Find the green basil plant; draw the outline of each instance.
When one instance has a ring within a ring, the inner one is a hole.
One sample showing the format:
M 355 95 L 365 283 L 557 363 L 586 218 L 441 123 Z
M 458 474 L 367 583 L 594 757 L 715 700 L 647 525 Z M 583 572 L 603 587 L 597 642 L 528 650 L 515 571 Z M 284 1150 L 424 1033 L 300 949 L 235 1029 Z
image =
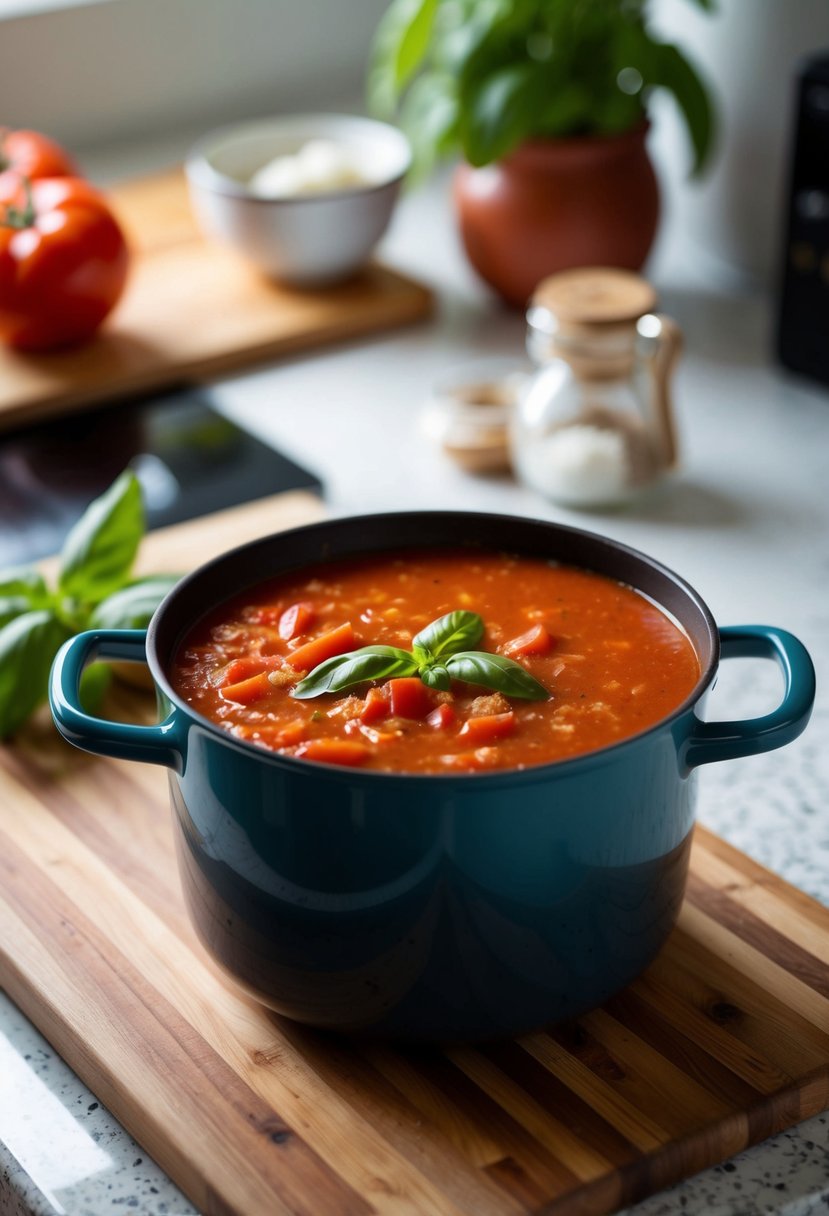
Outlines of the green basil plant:
M 140 487 L 136 476 L 128 469 L 89 507 L 65 540 L 55 586 L 50 587 L 38 570 L 26 567 L 0 571 L 0 739 L 11 736 L 46 698 L 50 668 L 58 649 L 70 636 L 87 628 L 145 628 L 159 602 L 178 580 L 178 575 L 158 575 L 133 581 L 130 573 L 146 526 Z M 108 665 L 96 662 L 85 671 L 80 695 L 86 709 L 93 710 L 101 700 L 110 676 Z
M 619 134 L 642 122 L 652 90 L 663 89 L 672 94 L 684 119 L 693 150 L 693 172 L 700 173 L 710 153 L 713 131 L 713 108 L 708 89 L 681 48 L 656 36 L 647 23 L 652 0 L 392 0 L 376 34 L 369 76 L 369 102 L 374 112 L 388 119 L 398 118 L 414 145 L 416 170 L 426 171 L 438 158 L 460 152 L 475 167 L 500 159 L 527 139 Z M 689 0 L 703 10 L 713 10 L 713 0 Z

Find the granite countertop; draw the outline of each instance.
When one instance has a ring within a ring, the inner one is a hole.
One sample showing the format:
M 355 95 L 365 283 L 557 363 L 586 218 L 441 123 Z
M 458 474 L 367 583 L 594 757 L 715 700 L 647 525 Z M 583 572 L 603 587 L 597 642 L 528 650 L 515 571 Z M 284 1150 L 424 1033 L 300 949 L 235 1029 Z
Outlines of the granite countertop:
M 712 290 L 683 251 L 678 232 L 666 231 L 651 268 L 665 307 L 685 330 L 687 352 L 677 379 L 677 404 L 683 453 L 682 471 L 664 491 L 621 514 L 581 516 L 560 510 L 506 480 L 484 481 L 465 476 L 434 450 L 420 428 L 420 410 L 434 376 L 480 355 L 522 356 L 523 321 L 494 304 L 474 281 L 457 246 L 445 206 L 445 182 L 404 199 L 384 247 L 385 258 L 436 285 L 441 302 L 435 322 L 225 382 L 214 391 L 217 406 L 322 476 L 334 513 L 422 506 L 485 509 L 554 518 L 599 530 L 651 553 L 679 571 L 701 592 L 721 624 L 768 622 L 795 631 L 811 650 L 818 672 L 818 699 L 812 725 L 797 743 L 769 755 L 706 767 L 700 778 L 699 819 L 746 852 L 829 906 L 829 751 L 823 745 L 829 723 L 829 699 L 820 677 L 829 666 L 829 391 L 780 373 L 769 358 L 770 305 L 762 295 L 736 296 Z M 6 1216 L 33 1213 L 93 1216 L 128 1208 L 149 1216 L 187 1216 L 196 1211 L 8 1000 L 0 994 L 0 1211 Z M 630 1209 L 637 1216 L 665 1216 L 680 1211 L 698 1216 L 806 1216 L 829 1211 L 829 1116 L 821 1115 Z M 745 717 L 766 712 L 779 696 L 779 679 L 771 664 L 744 660 L 725 664 L 709 710 L 711 717 Z

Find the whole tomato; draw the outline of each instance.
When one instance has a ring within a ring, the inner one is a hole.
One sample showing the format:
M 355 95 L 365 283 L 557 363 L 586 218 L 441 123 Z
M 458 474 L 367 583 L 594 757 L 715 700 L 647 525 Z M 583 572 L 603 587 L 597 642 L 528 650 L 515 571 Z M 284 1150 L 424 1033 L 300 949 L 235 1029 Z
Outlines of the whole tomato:
M 126 282 L 129 257 L 125 239 L 103 196 L 83 179 L 66 177 L 0 182 L 0 340 L 20 350 L 44 350 L 77 343 L 93 335 L 118 300 Z
M 11 170 L 30 179 L 77 175 L 78 170 L 72 158 L 54 141 L 38 132 L 26 130 L 11 130 L 0 126 L 0 173 Z

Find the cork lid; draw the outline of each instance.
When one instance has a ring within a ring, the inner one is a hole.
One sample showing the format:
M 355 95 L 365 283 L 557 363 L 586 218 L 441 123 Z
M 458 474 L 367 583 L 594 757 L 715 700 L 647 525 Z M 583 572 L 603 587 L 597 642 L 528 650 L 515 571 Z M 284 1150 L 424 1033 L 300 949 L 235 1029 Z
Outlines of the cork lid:
M 593 325 L 613 326 L 632 323 L 656 308 L 657 296 L 652 286 L 640 276 L 630 271 L 615 268 L 589 267 L 562 272 L 542 280 L 532 298 L 530 308 L 552 314 L 559 326 L 580 328 Z

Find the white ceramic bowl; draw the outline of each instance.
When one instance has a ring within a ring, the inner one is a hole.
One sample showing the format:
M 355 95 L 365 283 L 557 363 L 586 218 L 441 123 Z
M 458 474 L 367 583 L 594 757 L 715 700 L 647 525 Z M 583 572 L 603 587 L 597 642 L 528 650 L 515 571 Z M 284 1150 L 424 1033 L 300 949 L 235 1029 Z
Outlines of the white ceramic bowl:
M 186 165 L 191 201 L 198 221 L 205 234 L 235 248 L 272 278 L 299 285 L 320 285 L 343 279 L 360 268 L 388 225 L 402 180 L 411 162 L 411 148 L 405 136 L 392 126 L 365 118 L 342 115 L 313 114 L 270 118 L 226 127 L 208 134 L 193 148 Z M 325 192 L 284 197 L 262 197 L 248 186 L 253 174 L 276 157 L 296 153 L 308 140 L 330 140 L 345 147 L 356 166 L 370 179 L 366 183 Z

